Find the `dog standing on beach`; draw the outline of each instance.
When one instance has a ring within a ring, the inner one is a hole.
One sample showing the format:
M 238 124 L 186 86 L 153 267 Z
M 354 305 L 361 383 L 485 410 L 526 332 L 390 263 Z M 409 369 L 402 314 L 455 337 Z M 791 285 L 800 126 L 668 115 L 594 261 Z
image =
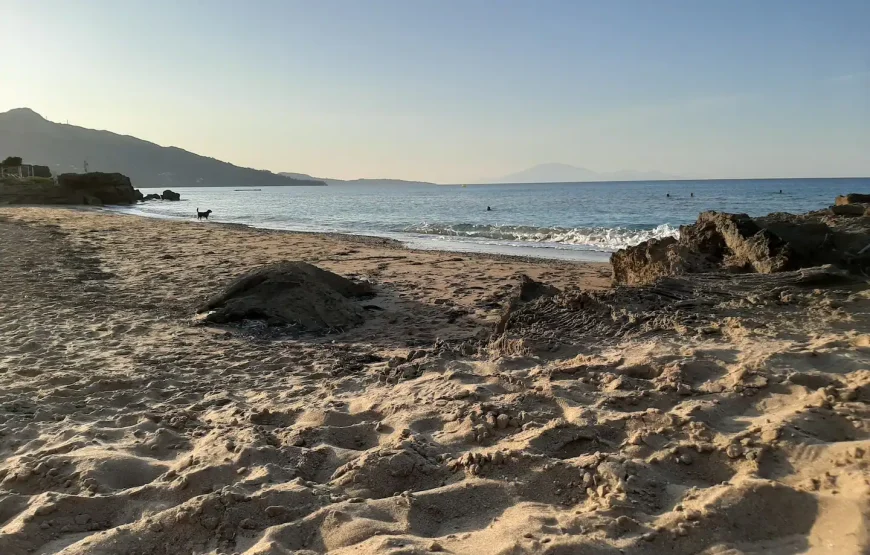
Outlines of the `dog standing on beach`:
M 200 212 L 197 207 L 196 212 L 197 210 L 197 216 L 198 220 L 200 220 L 204 218 L 207 220 L 212 212 L 210 209 L 206 211 L 202 212 Z

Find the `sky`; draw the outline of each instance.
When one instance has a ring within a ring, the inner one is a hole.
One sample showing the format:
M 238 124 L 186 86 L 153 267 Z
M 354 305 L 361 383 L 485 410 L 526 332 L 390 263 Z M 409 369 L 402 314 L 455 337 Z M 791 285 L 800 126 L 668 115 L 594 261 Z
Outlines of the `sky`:
M 250 167 L 336 178 L 398 178 L 451 183 L 485 181 L 542 163 L 560 162 L 599 171 L 652 170 L 698 178 L 870 176 L 870 0 L 562 0 L 307 0 L 243 1 L 199 0 L 0 0 L 0 22 L 19 21 L 22 32 L 0 32 L 0 111 L 27 106 L 51 120 L 130 135 Z

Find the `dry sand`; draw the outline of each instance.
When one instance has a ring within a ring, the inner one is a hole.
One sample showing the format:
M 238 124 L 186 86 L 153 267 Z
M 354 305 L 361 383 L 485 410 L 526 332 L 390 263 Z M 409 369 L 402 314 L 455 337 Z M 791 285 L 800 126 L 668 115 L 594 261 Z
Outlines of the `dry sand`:
M 870 434 L 870 288 L 863 284 L 820 289 L 785 287 L 760 295 L 738 295 L 699 311 L 683 310 L 664 318 L 647 318 L 637 309 L 614 309 L 590 296 L 542 314 L 523 314 L 500 342 L 489 338 L 520 273 L 562 288 L 605 288 L 610 267 L 407 250 L 377 239 L 269 232 L 197 222 L 175 222 L 65 209 L 0 209 L 0 554 L 353 553 L 865 553 L 868 549 Z M 265 338 L 258 329 L 214 328 L 194 322 L 194 307 L 244 271 L 279 260 L 304 260 L 346 276 L 371 280 L 379 291 L 366 325 L 322 338 Z M 606 307 L 607 326 L 584 317 Z

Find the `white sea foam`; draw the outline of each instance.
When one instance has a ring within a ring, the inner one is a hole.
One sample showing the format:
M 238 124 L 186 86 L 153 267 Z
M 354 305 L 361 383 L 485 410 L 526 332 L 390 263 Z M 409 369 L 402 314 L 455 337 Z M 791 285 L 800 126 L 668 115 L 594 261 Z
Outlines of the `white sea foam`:
M 499 226 L 471 224 L 441 225 L 436 223 L 405 227 L 402 232 L 407 233 L 482 240 L 488 239 L 493 240 L 532 243 L 554 243 L 581 246 L 596 250 L 613 251 L 638 244 L 649 239 L 669 237 L 678 237 L 679 229 L 666 223 L 651 229 L 641 229 L 596 227 L 567 229 L 563 228 L 543 228 L 523 226 Z

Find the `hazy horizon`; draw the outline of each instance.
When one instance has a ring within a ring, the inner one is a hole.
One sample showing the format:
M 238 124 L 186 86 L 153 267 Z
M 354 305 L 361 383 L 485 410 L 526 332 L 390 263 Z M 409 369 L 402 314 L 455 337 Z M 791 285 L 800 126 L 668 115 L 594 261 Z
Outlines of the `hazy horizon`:
M 137 3 L 0 0 L 0 17 L 28 22 L 26 32 L 0 35 L 4 59 L 4 85 L 0 89 L 0 112 L 26 106 L 53 121 L 127 135 L 249 167 L 338 179 L 389 178 L 450 183 L 487 181 L 549 163 L 569 164 L 598 172 L 655 171 L 687 178 L 763 178 L 868 176 L 870 171 L 870 41 L 864 25 L 870 18 L 870 2 L 726 1 L 480 3 L 371 1 L 209 3 L 206 8 L 163 1 Z

